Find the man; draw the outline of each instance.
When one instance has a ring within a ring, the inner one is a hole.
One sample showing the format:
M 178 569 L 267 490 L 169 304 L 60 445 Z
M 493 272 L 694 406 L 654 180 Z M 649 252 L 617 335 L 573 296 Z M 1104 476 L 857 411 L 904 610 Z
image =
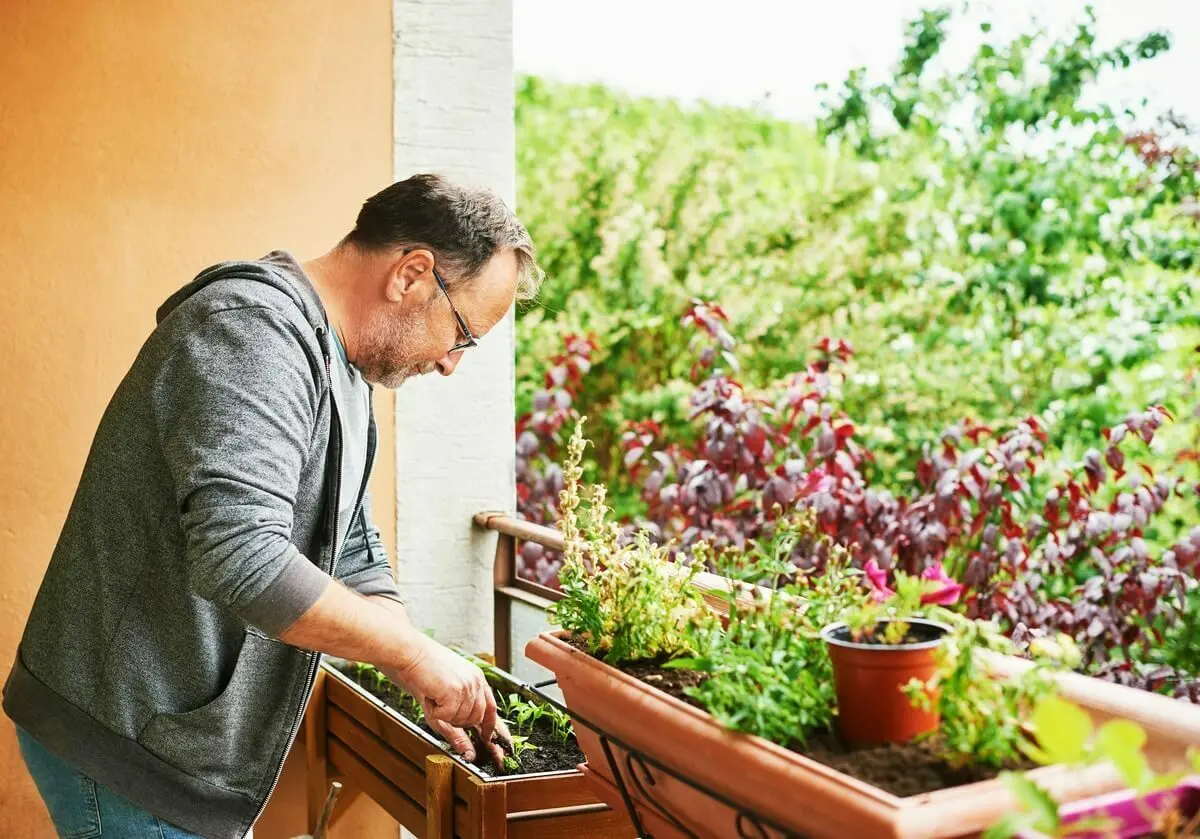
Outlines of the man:
M 352 232 L 329 253 L 302 264 L 280 251 L 257 262 L 223 263 L 203 272 L 160 307 L 157 324 L 103 415 L 73 502 L 24 633 L 4 694 L 4 710 L 17 725 L 22 753 L 61 836 L 76 837 L 243 837 L 261 813 L 296 735 L 321 653 L 373 664 L 423 702 L 428 719 L 464 756 L 475 758 L 469 726 L 497 760 L 507 736 L 481 671 L 412 627 L 372 520 L 366 488 L 376 447 L 369 384 L 395 388 L 413 374 L 452 374 L 464 353 L 504 318 L 515 298 L 532 296 L 539 276 L 526 229 L 494 194 L 422 174 L 394 184 L 365 202 Z

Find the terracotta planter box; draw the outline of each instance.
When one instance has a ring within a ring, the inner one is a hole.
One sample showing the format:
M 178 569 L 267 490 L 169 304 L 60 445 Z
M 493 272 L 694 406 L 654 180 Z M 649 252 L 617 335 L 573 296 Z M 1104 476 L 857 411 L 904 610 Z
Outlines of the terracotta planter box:
M 938 838 L 974 835 L 995 822 L 1016 803 L 998 779 L 904 798 L 898 797 L 765 740 L 727 732 L 711 716 L 597 660 L 561 640 L 562 633 L 546 633 L 528 643 L 526 657 L 554 671 L 571 714 L 595 729 L 576 723 L 576 736 L 588 759 L 587 768 L 599 795 L 615 807 L 623 802 L 621 783 L 634 803 L 644 831 L 657 839 L 672 837 L 803 836 L 812 839 Z M 1060 801 L 1068 802 L 1117 789 L 1121 785 L 1114 772 L 1102 766 L 1083 771 L 1047 766 L 1030 774 Z
M 328 777 L 339 776 L 350 790 L 361 790 L 416 836 L 427 839 L 541 839 L 591 837 L 598 839 L 631 839 L 635 836 L 623 809 L 615 811 L 598 799 L 579 770 L 490 777 L 448 752 L 431 736 L 333 668 L 325 665 L 310 707 L 310 796 L 323 791 Z M 327 767 L 318 779 L 311 776 L 313 765 Z

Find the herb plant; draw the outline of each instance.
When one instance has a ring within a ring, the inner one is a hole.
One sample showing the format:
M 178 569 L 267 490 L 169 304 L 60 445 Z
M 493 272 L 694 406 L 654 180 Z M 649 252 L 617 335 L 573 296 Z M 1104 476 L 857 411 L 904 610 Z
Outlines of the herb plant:
M 951 765 L 971 763 L 1002 767 L 1011 766 L 1020 761 L 1026 736 L 1023 724 L 1039 701 L 1055 691 L 1051 674 L 1059 662 L 1047 656 L 1037 660 L 1034 666 L 1012 679 L 993 678 L 986 673 L 979 652 L 986 649 L 1011 652 L 1011 643 L 985 622 L 957 618 L 953 630 L 936 650 L 937 670 L 929 683 L 914 680 L 906 687 L 910 700 L 927 710 L 935 706 L 941 718 L 937 738 Z M 1068 638 L 1053 650 L 1061 657 L 1071 656 L 1062 644 L 1070 645 Z M 1049 652 L 1048 644 L 1042 650 Z
M 803 744 L 811 732 L 830 728 L 836 702 L 828 653 L 814 626 L 793 597 L 779 590 L 764 594 L 763 589 L 737 585 L 729 595 L 729 620 L 727 630 L 715 624 L 697 629 L 695 646 L 702 651 L 699 656 L 672 661 L 666 666 L 705 672 L 708 678 L 686 691 L 723 724 L 734 731 L 754 734 L 784 745 Z M 744 603 L 737 595 L 749 594 L 752 602 Z
M 652 544 L 647 533 L 641 532 L 631 541 L 622 541 L 617 525 L 610 520 L 603 487 L 581 487 L 581 462 L 585 444 L 582 418 L 570 439 L 560 502 L 560 526 L 565 542 L 560 580 L 564 598 L 551 608 L 551 618 L 587 646 L 588 651 L 610 663 L 670 657 L 692 652 L 691 626 L 714 620 L 698 592 L 690 584 L 696 570 L 669 563 L 667 549 Z

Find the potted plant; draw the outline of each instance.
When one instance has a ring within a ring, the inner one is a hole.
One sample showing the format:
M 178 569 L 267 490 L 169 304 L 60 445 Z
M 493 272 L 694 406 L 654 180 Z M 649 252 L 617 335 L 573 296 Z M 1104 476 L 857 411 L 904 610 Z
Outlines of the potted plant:
M 918 577 L 898 572 L 895 576 L 895 591 L 888 586 L 885 572 L 872 559 L 864 569 L 874 593 L 870 600 L 846 613 L 845 619 L 826 626 L 820 635 L 828 644 L 837 693 L 838 725 L 843 736 L 853 744 L 904 743 L 937 729 L 939 720 L 935 703 L 914 703 L 907 688 L 915 680 L 925 684 L 932 680 L 937 666 L 935 652 L 951 629 L 948 624 L 920 616 L 927 607 L 954 604 L 962 593 L 963 586 L 948 577 L 938 562 Z
M 829 545 L 829 569 L 778 591 L 735 584 L 723 614 L 710 610 L 691 584 L 692 572 L 664 561 L 666 552 L 643 535 L 626 541 L 609 519 L 602 488 L 580 487 L 583 440 L 578 428 L 569 447 L 560 526 L 564 536 L 563 597 L 551 613 L 563 630 L 533 639 L 525 653 L 556 674 L 599 793 L 613 805 L 630 804 L 642 830 L 657 837 L 742 835 L 836 837 L 955 837 L 984 829 L 1014 804 L 998 773 L 1023 766 L 1021 723 L 1038 698 L 1054 690 L 1048 661 L 1006 680 L 990 679 L 974 654 L 995 641 L 985 626 L 963 619 L 937 648 L 934 673 L 907 685 L 910 701 L 929 706 L 942 719 L 935 736 L 865 748 L 845 742 L 836 731 L 838 704 L 828 646 L 821 633 L 848 611 L 869 614 L 870 592 Z M 1118 781 L 1107 766 L 1075 771 L 1049 766 L 1032 771 L 1037 781 L 1067 801 L 1116 788 Z
M 339 774 L 353 790 L 365 792 L 408 830 L 431 839 L 466 837 L 473 839 L 517 839 L 523 835 L 628 839 L 634 835 L 624 811 L 615 812 L 597 798 L 575 766 L 583 760 L 567 715 L 537 695 L 519 679 L 476 657 L 496 695 L 498 708 L 513 734 L 514 748 L 502 767 L 491 766 L 481 748 L 475 761 L 459 756 L 427 726 L 419 703 L 370 665 L 327 659 L 309 713 L 310 791 L 326 787 L 330 774 Z
M 1049 696 L 1037 706 L 1031 721 L 1031 743 L 1024 748 L 1036 762 L 1084 765 L 1107 762 L 1117 769 L 1128 789 L 1086 799 L 1061 807 L 1036 781 L 1024 774 L 1006 774 L 1003 778 L 1021 804 L 987 831 L 984 839 L 1061 839 L 1195 839 L 1200 836 L 1200 777 L 1153 771 L 1143 749 L 1147 739 L 1144 728 L 1129 720 L 1114 718 L 1095 728 L 1089 715 L 1075 704 Z M 1200 773 L 1200 752 L 1191 753 L 1193 769 Z

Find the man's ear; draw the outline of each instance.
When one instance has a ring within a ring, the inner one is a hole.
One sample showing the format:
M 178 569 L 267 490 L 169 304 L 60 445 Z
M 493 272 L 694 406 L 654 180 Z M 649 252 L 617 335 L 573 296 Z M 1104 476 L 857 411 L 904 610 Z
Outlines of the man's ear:
M 431 282 L 433 268 L 435 261 L 432 252 L 427 249 L 416 249 L 399 255 L 389 266 L 385 291 L 385 295 L 389 302 L 397 303 L 406 295 L 410 294 Z

